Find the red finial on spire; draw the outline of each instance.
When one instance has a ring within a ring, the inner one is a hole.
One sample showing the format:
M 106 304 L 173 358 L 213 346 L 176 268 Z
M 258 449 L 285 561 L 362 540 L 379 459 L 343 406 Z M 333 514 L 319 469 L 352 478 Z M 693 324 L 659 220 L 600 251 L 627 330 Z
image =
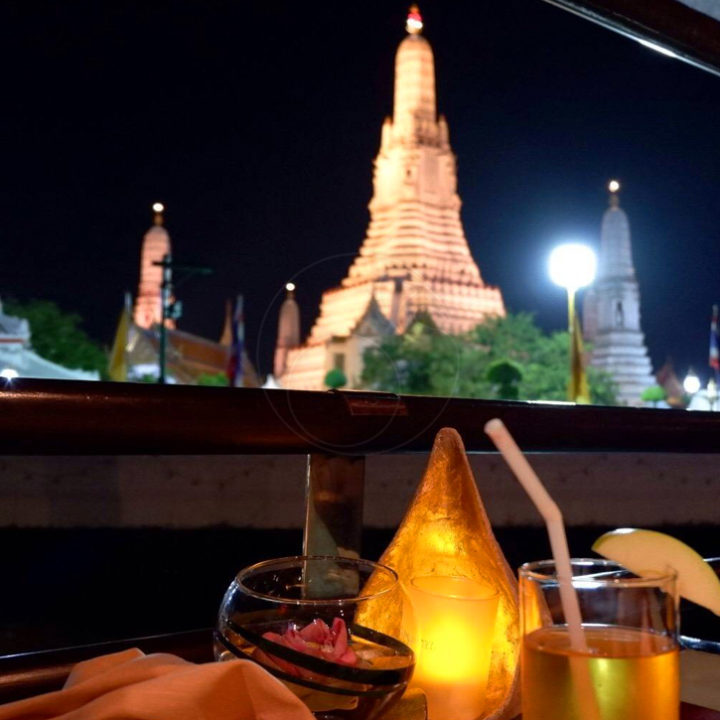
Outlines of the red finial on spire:
M 409 10 L 406 22 L 406 29 L 409 34 L 418 34 L 422 31 L 423 25 L 422 17 L 417 4 L 413 4 Z

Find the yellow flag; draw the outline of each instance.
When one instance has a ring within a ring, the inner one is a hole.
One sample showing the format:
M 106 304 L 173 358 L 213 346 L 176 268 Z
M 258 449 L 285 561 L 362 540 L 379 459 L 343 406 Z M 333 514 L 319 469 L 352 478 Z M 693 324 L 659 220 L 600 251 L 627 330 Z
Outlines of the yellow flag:
M 109 360 L 108 374 L 111 380 L 119 382 L 126 382 L 128 371 L 127 347 L 131 318 L 131 301 L 130 294 L 126 292 L 125 299 L 125 303 L 119 319 L 118 325 Z
M 584 353 L 580 323 L 577 314 L 573 312 L 573 331 L 571 335 L 571 374 L 569 382 L 568 396 L 571 401 L 582 404 L 589 404 L 591 401 L 589 387 L 586 373 L 584 365 Z

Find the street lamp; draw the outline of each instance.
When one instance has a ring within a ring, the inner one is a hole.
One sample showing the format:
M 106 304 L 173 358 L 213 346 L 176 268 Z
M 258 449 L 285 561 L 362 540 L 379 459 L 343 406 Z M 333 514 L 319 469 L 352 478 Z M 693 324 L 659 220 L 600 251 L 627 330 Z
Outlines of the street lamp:
M 577 290 L 590 284 L 594 280 L 596 268 L 596 257 L 594 251 L 588 246 L 578 243 L 568 243 L 556 247 L 551 253 L 549 261 L 549 274 L 554 283 L 566 289 L 568 300 L 568 327 L 570 338 L 570 377 L 568 385 L 568 399 L 573 402 L 590 403 L 589 391 L 582 364 L 580 331 L 575 308 L 575 297 Z
M 683 387 L 686 393 L 691 396 L 696 394 L 700 390 L 701 384 L 700 380 L 696 373 L 690 368 L 688 372 L 683 381 Z

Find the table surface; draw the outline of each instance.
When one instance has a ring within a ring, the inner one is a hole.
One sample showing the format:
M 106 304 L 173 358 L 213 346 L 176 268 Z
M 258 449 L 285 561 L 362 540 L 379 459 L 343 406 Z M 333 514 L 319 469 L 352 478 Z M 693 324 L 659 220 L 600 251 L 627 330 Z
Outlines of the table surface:
M 713 655 L 708 653 L 686 650 L 681 653 L 681 697 L 684 702 L 690 703 L 720 712 L 720 655 Z
M 69 649 L 0 657 L 0 703 L 6 702 L 55 689 L 61 687 L 71 667 L 80 660 L 130 647 L 139 647 L 146 652 L 170 652 L 195 662 L 204 662 L 212 659 L 211 640 L 211 629 L 202 630 Z M 720 720 L 720 656 L 698 651 L 684 650 L 681 654 L 681 698 L 683 702 L 680 720 Z

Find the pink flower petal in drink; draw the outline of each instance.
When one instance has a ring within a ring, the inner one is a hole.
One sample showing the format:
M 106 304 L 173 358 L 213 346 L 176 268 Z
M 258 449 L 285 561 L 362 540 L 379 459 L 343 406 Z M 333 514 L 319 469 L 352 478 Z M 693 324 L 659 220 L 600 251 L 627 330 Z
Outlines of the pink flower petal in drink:
M 357 656 L 349 644 L 349 636 L 346 624 L 342 618 L 336 617 L 333 621 L 331 629 L 323 620 L 316 619 L 301 629 L 291 626 L 281 635 L 273 632 L 266 632 L 262 637 L 278 645 L 322 659 L 354 667 L 358 660 Z M 266 652 L 258 650 L 255 655 L 263 662 L 269 661 L 283 671 L 294 676 L 311 677 L 312 673 L 280 659 Z

